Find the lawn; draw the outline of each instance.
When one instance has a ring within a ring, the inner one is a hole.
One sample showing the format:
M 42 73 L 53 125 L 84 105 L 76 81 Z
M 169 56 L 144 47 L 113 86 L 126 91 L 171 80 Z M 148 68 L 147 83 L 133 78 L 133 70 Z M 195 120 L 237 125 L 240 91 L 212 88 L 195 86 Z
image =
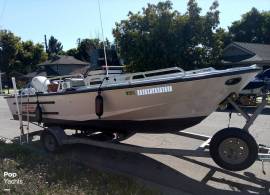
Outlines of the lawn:
M 8 89 L 3 89 L 3 91 L 2 89 L 3 93 L 7 95 L 8 93 Z M 12 94 L 14 90 L 13 89 L 9 89 L 9 94 Z
M 0 169 L 2 173 L 0 173 L 0 189 L 10 189 L 10 194 L 37 194 L 41 195 L 56 194 L 65 195 L 74 194 L 78 194 L 82 195 L 87 194 L 95 195 L 102 194 L 121 194 L 126 195 L 130 194 L 134 195 L 153 194 L 158 194 L 157 192 L 142 185 L 127 177 L 99 171 L 71 161 L 61 154 L 49 154 L 30 145 L 24 146 L 16 144 L 6 144 L 0 141 Z M 15 184 L 6 184 L 8 183 L 17 183 Z M 8 171 L 9 176 L 6 175 Z

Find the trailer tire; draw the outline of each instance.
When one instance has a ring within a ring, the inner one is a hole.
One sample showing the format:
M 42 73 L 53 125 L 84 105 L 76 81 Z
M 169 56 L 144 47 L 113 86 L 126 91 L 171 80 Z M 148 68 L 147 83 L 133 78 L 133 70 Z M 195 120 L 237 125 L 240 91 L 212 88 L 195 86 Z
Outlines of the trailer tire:
M 59 152 L 60 150 L 60 146 L 57 140 L 53 134 L 47 130 L 44 130 L 41 135 L 41 141 L 44 149 L 48 152 L 55 153 L 55 152 Z
M 213 136 L 210 142 L 210 154 L 215 163 L 221 167 L 227 170 L 234 171 L 240 171 L 248 168 L 255 162 L 258 157 L 258 146 L 254 138 L 248 132 L 241 129 L 231 127 L 233 128 L 226 128 L 219 131 Z

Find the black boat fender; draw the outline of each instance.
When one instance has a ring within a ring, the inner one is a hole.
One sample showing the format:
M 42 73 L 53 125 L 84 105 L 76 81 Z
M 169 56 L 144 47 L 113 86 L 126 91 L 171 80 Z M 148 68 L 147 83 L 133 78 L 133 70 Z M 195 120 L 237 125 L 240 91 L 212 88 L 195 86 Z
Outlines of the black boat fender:
M 98 94 L 95 99 L 95 110 L 96 114 L 99 118 L 100 119 L 103 114 L 103 96 L 102 98 L 101 93 L 99 90 Z
M 42 121 L 42 117 L 43 119 L 42 114 L 42 109 L 38 101 L 37 104 L 35 112 L 36 121 L 40 124 Z
M 36 123 L 37 121 L 39 125 L 41 123 L 43 118 L 42 113 L 42 109 L 39 102 L 38 95 L 42 92 L 36 92 L 37 102 L 36 100 L 37 107 L 36 105 L 35 115 Z

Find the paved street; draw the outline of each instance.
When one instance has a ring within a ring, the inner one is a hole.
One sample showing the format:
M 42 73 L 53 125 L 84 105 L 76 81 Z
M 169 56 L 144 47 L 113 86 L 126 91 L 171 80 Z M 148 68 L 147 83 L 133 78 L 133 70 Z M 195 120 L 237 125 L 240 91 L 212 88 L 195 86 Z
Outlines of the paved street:
M 71 157 L 92 167 L 132 176 L 142 182 L 152 186 L 157 187 L 165 194 L 236 194 L 247 194 L 247 192 L 261 194 L 270 194 L 270 163 L 265 163 L 266 176 L 262 172 L 261 162 L 256 162 L 253 166 L 246 170 L 239 172 L 231 172 L 218 168 L 212 160 L 208 158 L 196 157 L 181 157 L 176 155 L 148 154 L 135 154 L 81 145 L 80 144 L 63 151 Z M 126 143 L 148 147 L 170 149 L 195 149 L 202 143 L 201 141 L 183 137 L 173 134 L 137 134 L 125 141 Z M 228 112 L 215 112 L 200 124 L 189 129 L 187 131 L 208 135 L 212 135 L 217 131 L 228 126 Z M 251 132 L 258 143 L 270 145 L 270 108 L 266 108 L 262 115 L 258 117 L 251 129 Z M 0 121 L 1 123 L 0 136 L 11 138 L 19 135 L 18 126 L 18 122 L 10 120 L 11 116 L 3 99 L 0 96 Z M 236 114 L 232 114 L 231 126 L 242 127 L 244 123 L 244 119 Z M 33 131 L 39 128 L 32 127 Z
M 3 137 L 11 139 L 15 137 L 20 135 L 19 124 L 19 122 L 14 120 L 10 120 L 12 119 L 12 116 L 10 112 L 9 111 L 8 106 L 5 99 L 1 96 L 0 97 L 0 137 Z M 35 131 L 40 129 L 40 128 L 34 125 L 30 125 L 30 131 Z M 25 124 L 26 126 L 26 123 Z

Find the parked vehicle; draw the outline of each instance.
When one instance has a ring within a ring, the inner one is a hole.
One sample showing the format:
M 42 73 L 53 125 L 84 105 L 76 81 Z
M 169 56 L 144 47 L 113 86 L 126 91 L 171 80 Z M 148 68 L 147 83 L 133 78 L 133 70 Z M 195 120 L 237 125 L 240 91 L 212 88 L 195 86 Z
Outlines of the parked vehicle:
M 257 103 L 257 98 L 261 96 L 262 94 L 262 90 L 265 85 L 268 81 L 269 84 L 270 80 L 270 68 L 258 74 L 253 81 L 252 81 L 240 92 L 238 101 L 240 105 L 247 106 L 255 106 Z

